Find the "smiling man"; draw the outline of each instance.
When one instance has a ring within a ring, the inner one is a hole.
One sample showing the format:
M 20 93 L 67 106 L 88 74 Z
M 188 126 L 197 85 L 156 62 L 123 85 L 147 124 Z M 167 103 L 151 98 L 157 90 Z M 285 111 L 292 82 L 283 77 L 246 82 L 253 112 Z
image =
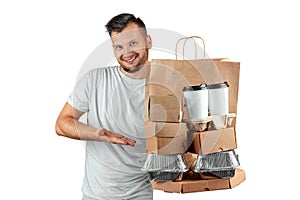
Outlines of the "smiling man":
M 114 17 L 106 24 L 106 28 L 111 38 L 113 49 L 119 66 L 93 69 L 89 72 L 79 81 L 59 115 L 56 124 L 56 131 L 58 135 L 75 139 L 86 140 L 86 150 L 85 173 L 82 189 L 83 195 L 83 200 L 109 200 L 134 199 L 153 200 L 153 192 L 150 182 L 146 173 L 141 171 L 146 159 L 146 136 L 144 130 L 144 109 L 145 77 L 147 72 L 148 56 L 148 52 L 152 45 L 151 37 L 147 33 L 146 27 L 142 20 L 131 14 L 124 13 Z M 80 122 L 79 119 L 85 113 L 87 113 L 87 124 Z
M 145 78 L 145 69 L 144 65 L 148 63 L 148 49 L 150 49 L 152 45 L 151 37 L 147 34 L 144 23 L 138 18 L 135 23 L 130 21 L 124 29 L 120 29 L 118 22 L 114 20 L 114 17 L 106 26 L 111 38 L 113 45 L 114 53 L 123 73 L 129 76 L 137 78 Z

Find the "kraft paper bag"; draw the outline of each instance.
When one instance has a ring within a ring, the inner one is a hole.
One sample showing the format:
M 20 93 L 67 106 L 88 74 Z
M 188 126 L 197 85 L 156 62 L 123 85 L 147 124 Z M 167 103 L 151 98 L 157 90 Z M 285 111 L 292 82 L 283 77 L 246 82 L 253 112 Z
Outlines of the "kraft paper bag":
M 153 59 L 151 62 L 149 75 L 146 79 L 145 108 L 146 121 L 149 120 L 148 111 L 148 106 L 149 96 L 154 95 L 174 95 L 180 99 L 184 99 L 183 93 L 182 91 L 183 87 L 188 86 L 199 85 L 203 83 L 210 84 L 214 84 L 227 82 L 229 85 L 229 113 L 237 113 L 238 92 L 239 82 L 240 62 L 232 62 L 221 58 L 185 60 L 177 60 L 177 44 L 176 46 L 176 59 Z M 190 36 L 192 37 L 181 38 L 177 43 L 183 39 L 200 38 L 199 36 Z M 187 119 L 187 115 L 184 109 L 184 114 L 183 119 Z

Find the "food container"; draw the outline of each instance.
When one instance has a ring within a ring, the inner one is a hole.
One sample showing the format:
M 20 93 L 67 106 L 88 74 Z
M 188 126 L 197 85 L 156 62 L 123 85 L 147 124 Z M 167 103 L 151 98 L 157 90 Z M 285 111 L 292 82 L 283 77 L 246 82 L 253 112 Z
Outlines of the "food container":
M 234 113 L 230 113 L 226 115 L 217 115 L 209 116 L 205 119 L 199 120 L 192 120 L 186 119 L 182 121 L 185 122 L 187 127 L 189 131 L 195 131 L 200 132 L 208 130 L 217 130 L 231 126 L 233 120 L 236 116 L 236 114 Z
M 210 121 L 208 130 L 217 130 L 231 126 L 233 120 L 236 116 L 236 114 L 234 113 L 228 113 L 230 114 L 222 115 L 217 115 L 209 116 Z
M 207 85 L 205 84 L 200 84 L 202 85 L 191 86 L 187 86 L 183 88 L 183 92 L 188 116 L 188 119 L 193 120 L 197 120 L 206 119 L 208 116 L 208 92 Z
M 230 170 L 214 171 L 212 171 L 208 172 L 220 178 L 232 178 L 235 174 L 235 169 L 232 169 Z
M 179 155 L 164 155 L 152 154 L 148 154 L 147 157 L 146 161 L 142 169 L 142 171 L 148 172 L 149 178 L 150 180 L 161 181 L 171 181 L 175 180 L 184 172 L 188 171 L 188 170 L 183 160 L 182 155 L 178 154 Z
M 209 126 L 210 121 L 211 121 L 210 117 L 205 118 L 207 119 L 197 120 L 186 120 L 182 121 L 185 122 L 188 130 L 191 131 L 199 131 L 201 132 L 207 130 L 207 129 Z
M 236 154 L 234 150 L 227 150 L 229 151 L 224 151 L 215 153 L 202 155 L 198 155 L 198 156 L 195 167 L 194 168 L 194 172 L 209 172 L 221 178 L 230 178 L 234 176 L 235 170 L 235 169 L 239 167 L 240 165 L 237 154 Z
M 223 82 L 225 83 L 211 84 L 207 85 L 208 91 L 208 104 L 210 115 L 225 115 L 229 113 L 229 107 L 228 92 L 228 88 L 229 86 L 227 82 Z
M 179 176 L 183 173 L 181 172 L 166 172 L 156 171 L 152 172 L 148 172 L 148 176 L 150 180 L 157 181 L 174 181 L 179 180 L 177 181 L 181 180 L 181 176 Z

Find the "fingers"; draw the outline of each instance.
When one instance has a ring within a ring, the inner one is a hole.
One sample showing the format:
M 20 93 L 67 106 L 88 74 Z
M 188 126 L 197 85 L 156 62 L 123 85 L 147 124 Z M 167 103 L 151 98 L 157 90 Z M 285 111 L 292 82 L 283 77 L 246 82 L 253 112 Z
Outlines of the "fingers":
M 135 146 L 135 142 L 136 144 L 135 140 L 134 143 L 131 139 L 127 138 L 123 137 L 125 138 L 120 138 L 122 139 L 118 138 L 115 139 L 113 138 L 112 137 L 110 142 L 114 144 L 118 144 L 125 145 Z
M 105 129 L 102 129 L 98 132 L 100 133 L 100 137 L 104 137 L 104 141 L 111 142 L 109 143 L 125 145 L 135 146 L 136 141 L 132 139 L 126 137 L 120 134 L 110 131 L 109 131 Z

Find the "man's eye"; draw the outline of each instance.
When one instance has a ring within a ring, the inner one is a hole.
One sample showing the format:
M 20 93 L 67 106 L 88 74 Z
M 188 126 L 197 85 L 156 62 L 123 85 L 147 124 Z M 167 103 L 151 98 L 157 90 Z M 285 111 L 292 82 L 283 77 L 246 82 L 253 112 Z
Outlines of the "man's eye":
M 122 46 L 118 45 L 116 45 L 115 48 L 117 50 L 122 50 L 124 48 Z
M 137 45 L 137 42 L 133 41 L 131 41 L 129 45 L 132 46 L 133 46 Z

